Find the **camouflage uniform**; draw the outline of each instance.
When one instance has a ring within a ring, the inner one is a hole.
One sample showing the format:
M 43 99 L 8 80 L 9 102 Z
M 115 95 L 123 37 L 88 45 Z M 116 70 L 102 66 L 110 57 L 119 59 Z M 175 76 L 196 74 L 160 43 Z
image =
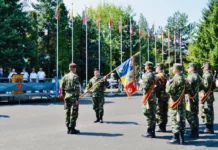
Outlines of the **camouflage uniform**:
M 147 119 L 147 133 L 144 135 L 142 136 L 147 137 L 155 137 L 155 126 L 156 120 L 155 116 L 156 108 L 156 99 L 154 89 L 151 94 L 146 103 L 142 105 L 143 113 L 144 115 Z M 150 89 L 150 88 L 154 82 L 155 78 L 155 75 L 152 70 L 147 70 L 146 73 L 143 74 L 142 78 L 142 82 L 141 86 L 143 90 L 143 95 L 147 94 Z M 150 65 L 148 66 L 152 67 L 152 63 L 147 61 L 145 65 Z
M 165 90 L 166 86 L 167 79 L 165 73 L 163 72 L 161 72 L 156 75 L 156 76 L 158 79 L 157 83 L 156 84 L 156 96 L 158 100 L 157 106 L 156 117 L 157 124 L 159 125 L 159 130 L 155 130 L 158 132 L 166 132 L 166 126 L 168 119 L 168 103 L 169 97 Z M 159 65 L 158 63 L 157 66 Z
M 106 88 L 106 83 L 107 82 L 103 81 L 99 83 L 98 84 L 98 85 L 94 87 L 91 91 L 92 91 L 93 110 L 96 112 L 96 117 L 98 119 L 94 122 L 99 122 L 100 120 L 102 124 L 103 120 L 103 118 L 102 120 L 104 113 L 104 103 L 105 101 L 104 96 L 104 92 Z M 97 76 L 99 77 L 93 76 L 95 77 L 91 78 L 87 87 L 87 89 L 91 88 L 94 85 L 101 80 L 102 80 L 102 76 Z
M 193 138 L 197 138 L 198 136 L 199 120 L 198 116 L 199 110 L 199 97 L 198 93 L 200 88 L 201 80 L 202 82 L 201 78 L 197 72 L 191 72 L 190 74 L 189 72 L 187 79 L 189 83 L 194 94 L 194 97 L 190 98 L 186 97 L 186 118 L 190 125 L 191 129 L 191 133 L 190 137 Z M 190 64 L 189 67 L 194 67 L 196 70 L 196 65 L 194 64 Z
M 71 72 L 67 74 L 63 77 L 63 80 L 62 89 L 65 96 L 64 98 L 65 102 L 66 117 L 65 121 L 66 125 L 68 128 L 72 128 L 74 130 L 76 125 L 76 121 L 78 117 L 78 111 L 79 107 L 76 103 L 79 99 L 80 90 L 80 86 L 79 79 L 78 75 L 75 74 Z
M 203 124 L 204 123 L 206 124 L 206 128 L 204 132 L 207 133 L 214 133 L 213 125 L 214 121 L 214 110 L 213 106 L 214 98 L 213 89 L 214 91 L 215 85 L 211 82 L 213 82 L 213 76 L 211 72 L 212 71 L 206 71 L 205 73 L 204 71 L 203 77 L 202 88 L 201 92 L 204 94 L 206 94 L 209 90 L 212 83 L 212 88 L 210 93 L 208 97 L 206 98 L 205 102 L 201 104 L 201 116 L 203 120 Z M 208 63 L 204 64 L 210 66 L 210 64 Z
M 172 131 L 174 134 L 174 136 L 172 140 L 168 141 L 168 142 L 173 144 L 177 143 L 180 144 L 180 139 L 179 135 L 181 135 L 182 140 L 182 144 L 184 141 L 185 123 L 185 98 L 183 95 L 183 98 L 175 109 L 170 109 L 172 127 Z M 166 91 L 170 96 L 170 100 L 169 104 L 173 104 L 170 102 L 173 101 L 174 102 L 178 100 L 184 89 L 185 83 L 185 79 L 182 73 L 178 74 L 175 74 L 173 78 L 171 83 L 166 87 Z M 181 71 L 182 69 L 182 65 L 180 64 L 174 64 L 173 68 L 177 68 L 176 69 Z

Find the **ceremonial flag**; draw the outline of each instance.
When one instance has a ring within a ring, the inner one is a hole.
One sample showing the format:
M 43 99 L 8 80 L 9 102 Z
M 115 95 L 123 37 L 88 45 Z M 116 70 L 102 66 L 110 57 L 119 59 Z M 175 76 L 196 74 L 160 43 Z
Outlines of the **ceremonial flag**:
M 112 22 L 112 17 L 110 15 L 109 20 L 109 29 L 111 30 L 113 25 Z
M 147 30 L 148 38 L 150 38 L 150 29 L 148 28 Z
M 58 21 L 58 5 L 55 12 L 55 17 Z
M 130 96 L 136 92 L 137 92 L 137 84 L 135 78 L 134 60 L 134 56 L 131 57 L 131 58 L 126 61 L 116 68 L 116 70 L 118 74 L 120 77 L 122 83 L 128 96 Z
M 98 18 L 96 22 L 96 26 L 99 27 L 100 27 L 100 12 L 98 15 Z
M 119 33 L 123 32 L 122 31 L 123 26 L 122 25 L 122 18 L 120 18 L 119 29 Z
M 134 33 L 131 22 L 131 18 L 130 20 L 130 34 L 133 35 Z
M 162 41 L 164 41 L 164 32 L 162 32 Z
M 73 20 L 73 7 L 70 12 L 70 20 Z
M 176 44 L 176 36 L 174 31 L 174 42 L 172 43 Z
M 141 37 L 143 34 L 141 27 L 139 25 L 139 36 Z
M 83 24 L 86 25 L 87 25 L 87 12 L 85 10 L 84 15 Z

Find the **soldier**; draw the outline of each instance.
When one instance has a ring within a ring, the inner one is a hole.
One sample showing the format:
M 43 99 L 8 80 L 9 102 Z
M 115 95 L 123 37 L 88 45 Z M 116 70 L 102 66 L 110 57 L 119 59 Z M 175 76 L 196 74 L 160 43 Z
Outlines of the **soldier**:
M 156 116 L 156 120 L 159 127 L 157 128 L 156 132 L 166 132 L 166 127 L 168 116 L 168 101 L 169 97 L 165 90 L 166 86 L 167 80 L 166 76 L 164 72 L 164 65 L 162 64 L 156 64 L 156 73 L 157 73 L 156 77 L 158 78 L 156 86 L 156 96 L 158 100 L 157 107 Z
M 94 77 L 90 79 L 89 84 L 87 86 L 87 90 L 93 86 L 92 93 L 93 109 L 95 111 L 96 115 L 96 120 L 93 122 L 96 123 L 98 122 L 103 123 L 104 108 L 104 104 L 105 100 L 104 97 L 104 92 L 106 88 L 106 77 L 104 77 L 104 79 L 105 80 L 101 82 L 98 81 L 103 80 L 101 79 L 103 78 L 101 75 L 100 77 L 100 73 L 98 69 L 99 68 L 95 68 L 94 73 Z M 99 83 L 96 85 L 97 82 Z
M 174 75 L 174 76 L 171 82 L 167 84 L 166 91 L 170 96 L 169 107 L 170 105 L 170 110 L 172 125 L 172 131 L 174 134 L 173 138 L 167 142 L 170 144 L 180 144 L 180 134 L 182 139 L 182 144 L 184 144 L 184 140 L 185 124 L 185 99 L 184 97 L 186 85 L 185 79 L 182 73 L 182 65 L 177 63 L 173 65 L 173 69 L 172 71 Z
M 198 94 L 200 89 L 201 81 L 202 81 L 200 76 L 199 75 L 196 71 L 196 64 L 192 63 L 188 65 L 188 75 L 187 79 L 189 83 L 194 94 L 194 96 L 192 97 L 186 96 L 186 118 L 188 121 L 190 125 L 191 129 L 191 133 L 190 138 L 198 138 L 199 136 L 199 130 L 198 132 L 199 124 L 199 120 L 198 116 L 199 108 L 199 96 Z
M 204 65 L 202 67 L 204 73 L 203 74 L 203 78 L 201 94 L 200 99 L 201 97 L 201 116 L 203 120 L 203 123 L 205 123 L 206 127 L 204 131 L 204 133 L 207 133 L 214 134 L 214 130 L 213 126 L 214 120 L 214 111 L 213 107 L 214 97 L 213 91 L 215 88 L 214 79 L 212 74 L 210 70 L 211 68 L 211 67 L 210 63 L 204 63 Z
M 155 126 L 156 120 L 155 116 L 156 106 L 156 99 L 154 90 L 155 82 L 155 75 L 152 70 L 153 63 L 152 63 L 148 61 L 144 64 L 145 66 L 146 73 L 142 76 L 141 86 L 143 90 L 143 103 L 142 107 L 144 116 L 147 118 L 147 133 L 146 133 L 142 135 L 144 137 L 153 138 L 157 137 L 155 135 Z
M 79 78 L 77 74 L 76 73 L 77 66 L 75 63 L 71 63 L 69 66 L 69 68 L 70 72 L 63 77 L 63 81 L 62 86 L 63 94 L 65 103 L 66 117 L 66 125 L 68 129 L 67 133 L 70 134 L 76 134 L 80 133 L 80 131 L 75 129 L 76 123 L 76 121 L 78 117 L 79 103 L 80 87 Z

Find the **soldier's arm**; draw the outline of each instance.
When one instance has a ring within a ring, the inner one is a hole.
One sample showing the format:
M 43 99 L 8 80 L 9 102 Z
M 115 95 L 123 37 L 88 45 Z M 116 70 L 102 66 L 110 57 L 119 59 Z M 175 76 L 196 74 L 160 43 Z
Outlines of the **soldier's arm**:
M 146 91 L 148 91 L 150 88 L 152 80 L 151 74 L 147 74 L 143 76 L 142 79 L 144 84 L 142 84 L 142 88 Z
M 80 86 L 79 77 L 77 76 L 74 77 L 75 89 L 75 94 L 77 98 L 77 100 L 78 100 L 80 93 Z
M 65 95 L 66 89 L 65 90 L 66 86 L 66 79 L 64 75 L 62 85 L 62 91 L 63 95 Z
M 209 87 L 210 89 L 210 84 L 212 80 L 211 79 L 210 75 L 208 75 L 206 74 L 203 78 L 203 87 L 205 91 L 208 91 Z
M 90 79 L 86 88 L 86 90 L 90 89 L 92 86 L 92 79 Z

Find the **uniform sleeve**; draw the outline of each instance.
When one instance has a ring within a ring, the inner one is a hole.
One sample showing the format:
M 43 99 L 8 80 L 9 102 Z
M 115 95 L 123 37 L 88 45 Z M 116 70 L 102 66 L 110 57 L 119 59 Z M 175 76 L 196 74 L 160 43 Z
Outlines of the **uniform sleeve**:
M 142 78 L 144 84 L 142 84 L 142 88 L 146 91 L 148 91 L 150 89 L 152 81 L 153 81 L 152 76 L 151 74 L 145 74 Z
M 86 90 L 87 90 L 92 87 L 92 79 L 90 79 L 86 88 Z
M 66 77 L 64 75 L 62 85 L 62 90 L 63 94 L 65 94 L 66 86 Z
M 202 84 L 203 82 L 203 87 L 205 91 L 208 91 L 210 87 L 210 83 L 212 82 L 211 76 L 209 74 L 205 74 L 203 77 L 203 81 Z
M 73 77 L 75 78 L 74 83 L 75 83 L 75 87 L 76 89 L 75 88 L 76 97 L 79 97 L 80 93 L 80 86 L 79 77 L 77 76 Z

